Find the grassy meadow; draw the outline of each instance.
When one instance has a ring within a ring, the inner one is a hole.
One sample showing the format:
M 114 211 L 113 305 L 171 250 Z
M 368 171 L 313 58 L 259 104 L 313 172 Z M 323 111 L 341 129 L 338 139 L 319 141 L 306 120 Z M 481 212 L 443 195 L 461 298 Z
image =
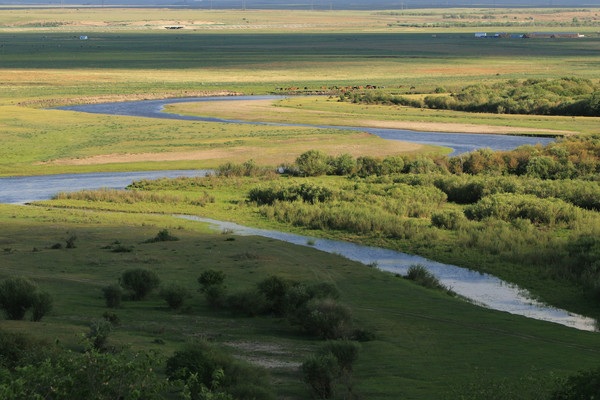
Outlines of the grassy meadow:
M 157 350 L 166 357 L 193 337 L 205 338 L 224 346 L 237 356 L 268 367 L 279 397 L 306 400 L 308 393 L 302 384 L 298 364 L 318 348 L 320 341 L 306 336 L 282 320 L 271 317 L 231 317 L 228 312 L 210 310 L 195 279 L 205 268 L 218 268 L 226 273 L 227 292 L 235 292 L 272 274 L 304 282 L 329 282 L 341 291 L 341 301 L 351 306 L 354 324 L 376 332 L 376 340 L 363 343 L 355 371 L 355 389 L 365 398 L 452 398 L 474 396 L 492 387 L 503 387 L 501 395 L 520 396 L 510 398 L 540 398 L 554 388 L 556 378 L 596 364 L 600 343 L 596 334 L 483 309 L 441 292 L 427 290 L 407 281 L 337 256 L 258 237 L 241 237 L 207 231 L 205 225 L 164 216 L 135 216 L 117 213 L 91 213 L 82 211 L 1 206 L 0 217 L 5 228 L 0 237 L 3 249 L 0 277 L 24 276 L 34 280 L 54 297 L 54 310 L 40 322 L 2 321 L 2 328 L 60 342 L 77 348 L 90 323 L 108 310 L 117 314 L 122 323 L 110 334 L 109 343 L 114 346 L 130 345 L 139 350 Z M 150 268 L 158 273 L 163 282 L 180 282 L 192 293 L 180 311 L 171 311 L 156 293 L 141 302 L 125 301 L 120 309 L 106 309 L 100 288 L 115 281 L 123 270 L 137 266 Z M 165 227 L 180 240 L 175 242 L 143 243 Z M 76 235 L 76 248 L 54 250 L 49 247 L 71 235 Z M 115 254 L 108 246 L 116 240 L 133 251 Z
M 355 207 L 381 206 L 398 214 L 381 218 L 389 223 L 400 219 L 407 232 L 372 232 L 366 235 L 343 229 L 329 229 L 286 219 L 274 209 L 247 201 L 250 189 L 299 180 L 267 174 L 261 177 L 208 178 L 197 184 L 182 180 L 143 183 L 138 195 L 85 193 L 28 206 L 0 205 L 0 280 L 21 275 L 34 281 L 54 298 L 54 310 L 40 322 L 0 320 L 1 330 L 29 334 L 77 351 L 91 324 L 107 311 L 115 312 L 122 323 L 110 334 L 109 345 L 157 352 L 165 359 L 191 340 L 201 338 L 219 344 L 239 358 L 267 368 L 279 399 L 309 399 L 299 366 L 322 344 L 284 319 L 271 316 L 241 317 L 210 307 L 196 280 L 207 267 L 225 272 L 228 294 L 243 290 L 272 275 L 307 283 L 331 282 L 341 293 L 340 300 L 351 309 L 353 324 L 376 334 L 374 340 L 364 342 L 354 372 L 355 390 L 363 399 L 547 399 L 560 378 L 597 366 L 600 339 L 597 334 L 484 309 L 442 292 L 425 289 L 397 276 L 329 254 L 268 239 L 209 231 L 207 225 L 167 216 L 172 213 L 192 214 L 264 227 L 385 246 L 492 273 L 525 286 L 537 296 L 569 310 L 596 317 L 598 308 L 580 286 L 555 270 L 541 266 L 538 249 L 553 249 L 566 258 L 569 240 L 579 234 L 595 236 L 596 210 L 577 210 L 571 222 L 547 226 L 520 221 L 469 221 L 468 229 L 454 230 L 431 226 L 434 213 L 456 214 L 473 206 L 437 200 L 439 192 L 425 184 L 394 199 L 368 197 L 391 182 L 352 182 L 342 177 L 310 177 L 310 183 L 338 190 L 358 185 Z M 0 10 L 0 176 L 111 171 L 208 168 L 254 159 L 258 166 L 290 164 L 302 153 L 315 147 L 331 155 L 386 157 L 400 154 L 417 163 L 427 154 L 439 161 L 449 149 L 387 141 L 358 132 L 310 128 L 172 121 L 49 110 L 52 106 L 174 97 L 244 94 L 279 94 L 290 88 L 311 93 L 332 87 L 376 85 L 384 92 L 421 98 L 442 86 L 450 93 L 471 84 L 571 76 L 598 81 L 600 9 L 484 9 L 365 11 L 272 11 L 87 8 L 74 9 L 40 8 Z M 235 109 L 216 104 L 181 104 L 167 109 L 178 113 L 269 122 L 388 127 L 425 130 L 583 136 L 598 134 L 599 118 L 487 114 L 339 102 L 335 90 L 330 96 L 241 103 Z M 125 301 L 121 309 L 107 309 L 101 289 L 116 282 L 123 270 L 140 267 L 154 270 L 164 283 L 178 282 L 192 293 L 181 310 L 171 311 L 156 292 L 141 302 Z M 581 32 L 585 38 L 543 39 L 475 39 L 474 31 L 523 33 L 538 31 Z M 165 228 L 179 241 L 143 243 Z M 564 161 L 593 167 L 591 152 Z M 74 234 L 76 248 L 51 249 Z M 423 208 L 402 209 L 414 199 L 432 202 Z M 287 212 L 313 212 L 308 205 L 291 204 Z M 516 261 L 521 250 L 534 262 Z M 111 252 L 117 242 L 129 251 Z M 596 185 L 592 176 L 581 187 Z

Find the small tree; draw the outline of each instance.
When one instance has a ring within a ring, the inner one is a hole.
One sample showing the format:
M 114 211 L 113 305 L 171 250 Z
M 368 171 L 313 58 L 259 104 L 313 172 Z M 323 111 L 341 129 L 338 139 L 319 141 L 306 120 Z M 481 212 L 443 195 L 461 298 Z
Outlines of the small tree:
M 142 300 L 153 290 L 157 288 L 160 284 L 160 280 L 157 274 L 153 271 L 142 269 L 131 269 L 126 271 L 121 275 L 120 282 L 121 286 L 132 293 L 132 300 Z
M 38 289 L 38 286 L 33 282 L 28 279 L 21 277 L 16 277 L 14 278 L 10 278 L 0 283 L 0 306 L 5 312 L 7 319 L 14 320 L 22 320 L 24 317 L 26 312 L 33 306 Z

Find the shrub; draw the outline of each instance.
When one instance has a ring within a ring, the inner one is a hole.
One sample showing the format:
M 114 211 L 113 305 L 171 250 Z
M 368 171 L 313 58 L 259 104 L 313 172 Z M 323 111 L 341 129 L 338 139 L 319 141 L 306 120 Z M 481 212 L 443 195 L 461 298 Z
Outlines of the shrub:
M 339 369 L 345 372 L 352 372 L 353 368 L 353 364 L 357 361 L 360 349 L 360 345 L 354 341 L 346 340 L 336 340 L 334 341 L 329 341 L 320 347 L 318 354 L 321 355 L 331 354 L 336 358 Z
M 113 326 L 110 322 L 104 319 L 101 319 L 94 321 L 90 324 L 89 331 L 86 337 L 91 340 L 91 344 L 95 350 L 102 351 L 106 351 L 106 345 L 109 335 L 112 330 Z
M 8 278 L 0 284 L 0 306 L 4 311 L 8 319 L 13 320 L 23 320 L 25 313 L 35 304 L 38 286 L 28 279 L 22 277 Z
M 257 289 L 250 289 L 245 291 L 233 294 L 227 297 L 226 303 L 228 308 L 233 314 L 249 316 L 249 317 L 259 315 L 265 314 L 269 308 L 267 299 L 264 294 Z
M 302 363 L 303 380 L 307 383 L 314 398 L 319 399 L 332 399 L 334 394 L 335 380 L 338 374 L 338 365 L 337 360 L 333 354 L 329 353 L 324 355 L 319 355 L 311 357 Z
M 41 321 L 41 319 L 51 311 L 53 307 L 53 300 L 50 294 L 46 292 L 37 292 L 33 294 L 32 305 L 32 321 L 36 322 Z
M 225 305 L 226 299 L 226 288 L 222 285 L 212 285 L 204 290 L 205 297 L 209 306 L 216 309 L 221 308 Z
M 167 303 L 170 308 L 175 310 L 181 308 L 184 302 L 185 298 L 189 296 L 188 290 L 183 286 L 179 284 L 175 283 L 171 283 L 160 290 L 160 295 Z
M 40 341 L 22 333 L 16 333 L 0 330 L 0 371 L 2 368 L 13 369 L 18 366 L 23 366 L 29 363 L 43 360 L 51 350 L 50 345 L 44 341 Z
M 64 246 L 68 249 L 76 248 L 75 243 L 75 242 L 77 238 L 75 235 L 71 235 L 70 237 L 65 240 L 66 242 L 66 246 Z
M 216 285 L 222 285 L 226 277 L 225 273 L 221 271 L 209 269 L 202 272 L 198 279 L 198 283 L 202 286 L 203 291 L 207 289 L 208 287 Z
M 11 371 L 3 371 L 3 381 L 0 387 L 0 398 L 8 400 L 35 399 L 129 399 L 155 400 L 164 399 L 165 380 L 155 372 L 159 365 L 159 361 L 152 353 L 110 352 L 101 352 L 89 348 L 84 354 L 66 351 Z
M 114 313 L 106 311 L 106 312 L 103 313 L 103 319 L 111 323 L 111 325 L 116 327 L 116 326 L 120 325 L 120 319 L 116 313 Z
M 341 154 L 333 159 L 331 162 L 332 170 L 331 172 L 336 175 L 344 176 L 345 175 L 349 175 L 355 171 L 357 167 L 357 163 L 353 156 L 349 154 Z
M 132 293 L 132 300 L 142 300 L 153 290 L 159 286 L 160 280 L 157 274 L 153 271 L 139 268 L 141 269 L 133 269 L 127 270 L 121 275 L 120 282 L 121 286 Z
M 540 224 L 551 225 L 558 223 L 568 223 L 579 219 L 582 215 L 581 210 L 576 207 L 561 200 L 553 198 L 543 199 L 530 195 L 496 194 L 483 198 L 475 204 L 470 206 L 465 210 L 465 214 L 468 218 L 477 220 L 492 217 L 509 222 L 518 218 L 529 219 L 531 222 Z
M 317 176 L 327 174 L 330 169 L 330 161 L 331 157 L 319 150 L 309 150 L 298 157 L 295 162 L 302 176 Z
M 197 341 L 186 345 L 182 350 L 176 352 L 172 357 L 167 360 L 166 372 L 169 379 L 184 380 L 195 374 L 199 382 L 208 388 L 212 387 L 216 374 L 221 370 L 221 379 L 219 383 L 219 388 L 227 393 L 235 394 L 235 399 L 246 400 L 274 400 L 274 395 L 268 381 L 268 377 L 263 370 L 235 359 L 229 354 L 218 348 L 202 341 Z
M 440 228 L 452 230 L 458 230 L 463 226 L 466 221 L 466 219 L 463 212 L 457 211 L 446 211 L 432 214 L 431 219 L 433 226 Z
M 597 397 L 600 392 L 600 368 L 587 371 L 583 371 L 566 379 L 561 385 L 562 386 L 551 395 L 551 400 L 589 400 L 597 398 Z
M 177 237 L 170 235 L 167 229 L 162 229 L 164 230 L 159 231 L 157 235 L 153 238 L 146 240 L 145 243 L 165 242 L 166 241 L 176 241 L 180 240 Z
M 315 299 L 308 303 L 302 319 L 302 324 L 305 331 L 310 334 L 325 339 L 337 339 L 345 336 L 350 325 L 351 315 L 350 309 L 332 299 Z
M 103 294 L 106 302 L 106 306 L 110 308 L 119 308 L 121 304 L 122 296 L 122 290 L 120 286 L 116 285 L 110 285 L 102 288 Z
M 431 289 L 439 289 L 448 290 L 445 286 L 441 284 L 437 278 L 422 265 L 417 264 L 410 266 L 405 277 L 407 279 L 413 281 L 418 284 L 424 287 Z
M 276 315 L 279 316 L 283 315 L 285 310 L 285 297 L 286 293 L 295 283 L 277 276 L 271 276 L 258 283 L 257 287 L 259 292 L 261 292 L 265 297 L 267 301 L 267 311 Z

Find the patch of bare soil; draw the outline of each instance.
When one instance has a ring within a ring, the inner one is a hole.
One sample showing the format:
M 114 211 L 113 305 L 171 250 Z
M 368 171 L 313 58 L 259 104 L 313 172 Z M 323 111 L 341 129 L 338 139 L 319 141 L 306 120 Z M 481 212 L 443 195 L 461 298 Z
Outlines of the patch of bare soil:
M 376 128 L 381 128 L 402 129 L 418 131 L 444 132 L 461 133 L 488 134 L 511 134 L 527 132 L 552 133 L 556 134 L 563 133 L 571 133 L 569 132 L 546 129 L 515 127 L 488 125 L 469 124 L 459 123 L 426 122 L 416 121 L 392 121 L 370 120 L 355 120 L 347 122 L 359 126 L 366 126 Z
M 294 358 L 294 352 L 279 345 L 271 343 L 245 342 L 229 342 L 225 344 L 241 351 L 246 354 L 240 355 L 239 357 L 251 363 L 268 369 L 277 368 L 285 368 L 296 369 L 301 366 L 301 361 L 290 361 L 289 358 Z M 288 360 L 282 359 L 283 358 L 288 358 Z

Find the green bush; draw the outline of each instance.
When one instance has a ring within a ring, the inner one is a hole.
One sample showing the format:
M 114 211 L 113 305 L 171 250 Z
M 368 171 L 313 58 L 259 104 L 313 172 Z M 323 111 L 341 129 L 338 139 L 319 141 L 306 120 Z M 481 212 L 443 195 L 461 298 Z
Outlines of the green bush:
M 51 346 L 47 343 L 33 338 L 23 333 L 16 333 L 0 330 L 0 371 L 4 368 L 12 370 L 16 367 L 38 362 L 49 356 L 52 350 Z
M 351 318 L 351 313 L 349 308 L 339 303 L 332 299 L 315 299 L 308 303 L 303 315 L 301 319 L 304 330 L 311 335 L 319 337 L 323 339 L 336 339 L 344 337 L 349 333 Z
M 520 218 L 527 219 L 534 223 L 548 225 L 553 225 L 559 223 L 569 223 L 581 218 L 583 215 L 580 209 L 559 199 L 552 198 L 546 199 L 541 199 L 532 195 L 497 194 L 485 197 L 476 203 L 466 208 L 465 215 L 471 219 L 480 220 L 491 217 L 510 222 L 515 219 Z
M 301 176 L 318 176 L 327 174 L 330 170 L 331 157 L 319 150 L 310 150 L 304 153 L 303 153 L 296 159 L 295 163 Z
M 26 278 L 20 277 L 15 277 L 4 280 L 0 284 L 0 308 L 4 310 L 7 319 L 16 320 L 22 320 L 28 310 L 33 309 L 33 321 L 39 321 L 52 307 L 52 299 L 50 295 L 44 292 L 39 293 L 38 285 Z M 45 300 L 46 304 L 42 304 Z
M 120 286 L 113 284 L 115 285 L 110 285 L 103 288 L 102 289 L 103 294 L 106 302 L 106 306 L 110 308 L 119 308 L 121 304 L 122 296 L 122 290 Z
M 94 349 L 100 351 L 105 351 L 108 338 L 113 328 L 113 324 L 105 319 L 99 319 L 94 321 L 90 324 L 89 331 L 87 337 L 90 341 Z
M 185 300 L 189 295 L 187 288 L 180 284 L 175 283 L 171 283 L 161 288 L 160 292 L 160 296 L 166 301 L 168 305 L 171 309 L 176 310 L 182 307 Z
M 432 214 L 431 219 L 433 226 L 444 229 L 453 230 L 457 230 L 464 226 L 466 219 L 463 212 L 457 211 L 446 211 Z
M 269 303 L 264 294 L 257 289 L 253 288 L 241 292 L 235 293 L 227 297 L 226 303 L 229 310 L 236 315 L 243 315 L 251 317 L 265 314 L 269 308 Z
M 285 297 L 288 290 L 295 285 L 295 282 L 290 281 L 277 276 L 270 276 L 257 284 L 257 288 L 260 293 L 262 293 L 267 301 L 267 313 L 273 313 L 274 315 L 281 316 L 285 314 Z
M 221 285 L 211 285 L 204 290 L 205 297 L 210 307 L 216 309 L 222 308 L 226 302 L 226 290 L 225 286 Z
M 336 340 L 332 341 L 328 341 L 318 349 L 318 354 L 322 355 L 332 354 L 336 358 L 339 369 L 344 372 L 351 373 L 353 369 L 353 365 L 358 359 L 361 346 L 356 342 L 348 340 Z
M 335 381 L 339 373 L 337 360 L 333 354 L 329 353 L 324 355 L 319 355 L 311 357 L 302 363 L 302 370 L 304 382 L 308 385 L 313 398 L 320 399 L 330 399 L 334 397 Z
M 51 311 L 53 307 L 53 298 L 49 293 L 45 292 L 37 292 L 33 294 L 32 309 L 32 321 L 36 322 L 41 321 L 41 319 Z
M 153 238 L 146 240 L 145 243 L 165 242 L 166 241 L 177 241 L 180 239 L 174 236 L 173 236 L 169 233 L 167 229 L 162 229 L 164 230 L 159 231 L 157 235 Z
M 157 288 L 160 284 L 160 280 L 158 276 L 154 271 L 139 268 L 137 269 L 130 269 L 123 272 L 120 278 L 120 285 L 125 289 L 131 292 L 133 300 L 142 300 L 153 290 Z
M 107 400 L 112 399 L 135 400 L 137 399 L 152 400 L 164 399 L 167 382 L 155 372 L 159 365 L 159 360 L 152 353 L 102 352 L 89 348 L 85 353 L 65 352 L 55 354 L 42 360 L 11 371 L 2 371 L 3 377 L 0 387 L 0 398 L 5 400 L 42 399 L 62 400 L 81 399 Z
M 215 373 L 222 369 L 222 379 L 219 383 L 219 390 L 229 394 L 235 394 L 235 399 L 246 400 L 274 400 L 274 395 L 267 376 L 264 370 L 235 359 L 229 354 L 221 349 L 202 341 L 188 343 L 182 350 L 176 351 L 174 355 L 167 360 L 166 367 L 167 376 L 172 380 L 187 380 L 191 375 L 196 375 L 200 383 L 209 388 L 213 387 Z
M 216 285 L 222 285 L 226 277 L 225 273 L 221 271 L 209 269 L 202 272 L 198 279 L 198 283 L 201 285 L 201 288 L 204 292 L 208 287 Z
M 575 375 L 569 377 L 561 383 L 560 388 L 553 393 L 550 399 L 553 400 L 589 400 L 596 399 L 600 393 L 600 368 L 587 371 L 583 371 Z
M 417 264 L 410 266 L 405 277 L 408 280 L 410 280 L 424 287 L 431 289 L 438 289 L 447 290 L 447 288 L 439 282 L 439 280 L 429 271 L 422 265 Z

